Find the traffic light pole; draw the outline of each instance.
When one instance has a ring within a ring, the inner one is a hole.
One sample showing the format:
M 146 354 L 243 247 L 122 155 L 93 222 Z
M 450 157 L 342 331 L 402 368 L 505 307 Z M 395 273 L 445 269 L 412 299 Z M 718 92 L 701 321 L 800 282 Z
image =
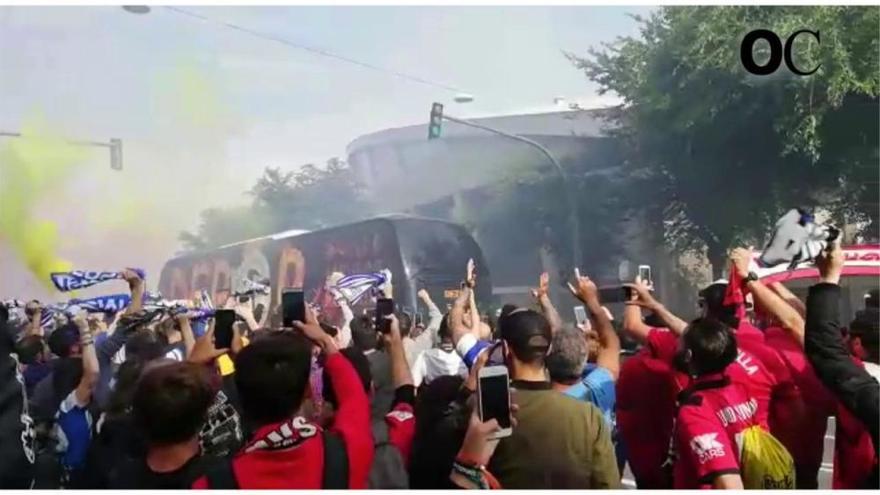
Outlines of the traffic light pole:
M 535 141 L 519 135 L 509 133 L 480 124 L 450 116 L 446 114 L 442 114 L 442 119 L 448 120 L 455 123 L 479 129 L 517 141 L 524 143 L 536 149 L 543 154 L 554 167 L 563 183 L 564 188 L 569 210 L 570 229 L 571 227 L 573 265 L 576 267 L 582 262 L 580 251 L 579 219 L 574 195 L 567 175 L 561 165 L 553 155 L 546 147 Z
M 111 155 L 111 168 L 115 170 L 122 170 L 122 141 L 112 137 L 108 143 L 92 141 L 68 141 L 69 144 L 80 146 L 91 146 L 109 148 Z M 23 137 L 20 133 L 6 132 L 0 131 L 0 137 L 14 137 L 19 138 Z

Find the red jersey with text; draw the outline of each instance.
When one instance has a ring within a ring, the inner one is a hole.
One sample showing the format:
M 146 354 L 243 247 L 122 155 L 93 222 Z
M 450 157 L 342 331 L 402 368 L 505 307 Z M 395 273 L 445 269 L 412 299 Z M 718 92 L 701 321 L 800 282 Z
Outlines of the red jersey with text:
M 680 403 L 676 421 L 674 439 L 676 458 L 674 469 L 674 487 L 678 489 L 711 488 L 713 480 L 719 475 L 740 473 L 741 432 L 757 423 L 758 402 L 746 386 L 732 381 L 730 375 L 716 374 L 696 378 L 680 396 Z
M 775 436 L 792 454 L 797 465 L 801 464 L 801 453 L 792 451 L 798 446 L 799 439 L 802 434 L 801 423 L 805 415 L 804 404 L 800 390 L 796 384 L 788 367 L 779 352 L 766 344 L 764 332 L 755 327 L 747 321 L 743 321 L 736 332 L 737 345 L 741 349 L 749 353 L 758 359 L 773 378 L 770 390 L 769 413 L 768 421 L 771 434 Z
M 775 377 L 766 369 L 761 361 L 745 349 L 740 348 L 735 362 L 728 367 L 726 372 L 732 382 L 744 386 L 756 401 L 758 406 L 755 415 L 757 424 L 769 430 L 769 414 L 772 391 L 776 383 Z M 653 328 L 648 335 L 647 343 L 655 357 L 666 362 L 673 367 L 678 349 L 678 337 L 668 329 L 658 328 Z M 675 381 L 681 391 L 688 386 L 690 379 L 686 374 L 680 371 L 675 371 Z

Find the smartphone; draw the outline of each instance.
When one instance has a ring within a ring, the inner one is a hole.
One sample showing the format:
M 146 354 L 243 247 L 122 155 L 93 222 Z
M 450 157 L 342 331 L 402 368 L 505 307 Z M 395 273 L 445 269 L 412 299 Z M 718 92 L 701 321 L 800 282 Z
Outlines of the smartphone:
M 629 287 L 623 286 L 622 288 L 621 286 L 623 297 L 623 301 L 626 302 L 631 300 L 632 299 L 633 289 Z
M 386 333 L 390 332 L 390 321 L 384 317 L 391 315 L 394 310 L 394 304 L 392 299 L 388 298 L 378 298 L 376 304 L 375 321 L 376 329 L 382 333 Z
M 638 275 L 640 279 L 650 287 L 653 287 L 653 283 L 651 269 L 650 265 L 639 265 L 638 270 Z
M 288 288 L 282 291 L 282 315 L 283 327 L 288 328 L 293 327 L 293 321 L 305 322 L 305 305 L 303 292 L 299 289 Z
M 236 315 L 234 310 L 224 309 L 220 310 L 216 310 L 214 317 L 215 319 L 215 324 L 214 335 L 215 347 L 219 349 L 232 347 L 231 346 L 233 335 L 233 323 L 234 325 Z
M 577 324 L 578 326 L 583 326 L 587 320 L 587 315 L 584 306 L 577 306 L 573 308 Z
M 482 422 L 495 418 L 501 429 L 490 437 L 494 439 L 506 437 L 512 435 L 512 427 L 510 419 L 510 395 L 508 371 L 506 366 L 486 366 L 479 370 L 477 389 L 479 414 Z
M 421 313 L 417 312 L 416 312 L 414 316 L 414 326 L 424 326 L 424 325 Z

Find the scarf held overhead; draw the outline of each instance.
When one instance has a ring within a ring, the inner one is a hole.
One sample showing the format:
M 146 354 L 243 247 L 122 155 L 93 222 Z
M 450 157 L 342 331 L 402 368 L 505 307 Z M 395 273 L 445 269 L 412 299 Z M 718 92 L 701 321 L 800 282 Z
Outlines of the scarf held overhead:
M 86 288 L 106 281 L 113 280 L 122 279 L 122 272 L 83 271 L 77 270 L 68 272 L 55 272 L 50 274 L 50 278 L 57 289 L 62 292 L 66 292 Z M 135 272 L 143 279 L 145 278 L 145 273 L 143 269 L 131 268 L 131 270 Z

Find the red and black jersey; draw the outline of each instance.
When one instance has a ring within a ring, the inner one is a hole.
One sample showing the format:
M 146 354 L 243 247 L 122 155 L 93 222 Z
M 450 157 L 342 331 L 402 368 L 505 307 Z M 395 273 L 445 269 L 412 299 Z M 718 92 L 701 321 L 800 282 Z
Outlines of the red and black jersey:
M 258 429 L 250 442 L 233 458 L 232 467 L 238 486 L 244 489 L 322 489 L 324 449 L 321 432 L 321 427 L 301 416 L 296 416 L 283 422 L 266 425 Z M 368 475 L 373 458 L 373 443 L 370 426 L 370 415 L 368 398 L 354 368 L 346 358 L 337 352 L 328 357 L 325 367 L 330 377 L 339 406 L 330 430 L 342 438 L 348 458 L 348 489 L 366 489 Z M 193 489 L 206 489 L 209 481 L 204 477 L 194 482 Z

